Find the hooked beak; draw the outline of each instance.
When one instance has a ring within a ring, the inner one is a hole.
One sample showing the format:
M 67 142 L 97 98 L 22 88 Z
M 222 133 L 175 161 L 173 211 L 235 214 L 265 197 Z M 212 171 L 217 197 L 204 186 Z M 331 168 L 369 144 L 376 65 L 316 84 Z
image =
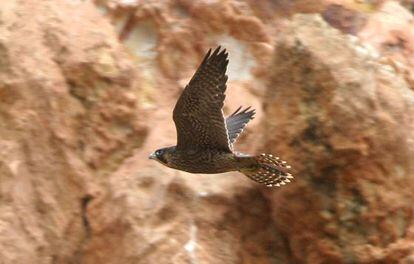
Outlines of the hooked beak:
M 156 157 L 155 152 L 153 153 L 147 158 L 151 159 L 156 160 Z

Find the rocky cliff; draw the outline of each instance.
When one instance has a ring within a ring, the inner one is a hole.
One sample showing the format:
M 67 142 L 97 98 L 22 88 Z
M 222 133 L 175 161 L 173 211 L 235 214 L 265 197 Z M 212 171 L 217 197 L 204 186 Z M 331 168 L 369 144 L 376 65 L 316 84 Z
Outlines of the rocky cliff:
M 413 195 L 414 167 L 413 16 L 409 11 L 410 1 L 238 1 L 124 1 L 120 0 L 82 1 L 27 0 L 3 2 L 0 9 L 0 263 L 291 263 L 414 263 Z M 258 113 L 239 140 L 236 149 L 248 152 L 270 152 L 281 156 L 293 165 L 295 181 L 282 188 L 272 189 L 261 187 L 238 173 L 211 175 L 196 175 L 171 170 L 146 159 L 148 154 L 156 148 L 175 144 L 175 129 L 171 116 L 175 101 L 207 50 L 220 44 L 228 49 L 230 56 L 228 92 L 224 111 L 228 114 L 240 105 L 253 105 Z

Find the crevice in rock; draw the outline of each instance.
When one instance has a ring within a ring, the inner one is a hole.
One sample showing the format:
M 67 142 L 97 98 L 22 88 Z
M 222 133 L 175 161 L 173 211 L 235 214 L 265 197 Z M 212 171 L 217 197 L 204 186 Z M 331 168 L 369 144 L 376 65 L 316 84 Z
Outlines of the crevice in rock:
M 65 79 L 65 81 L 68 86 L 69 90 L 68 90 L 70 95 L 74 98 L 76 99 L 87 109 L 91 107 L 90 104 L 86 98 L 78 94 L 76 91 L 77 90 L 76 85 L 73 81 L 69 80 L 64 74 L 63 76 Z
M 73 257 L 67 262 L 72 264 L 81 263 L 82 263 L 82 260 L 85 246 L 87 243 L 91 238 L 91 231 L 90 222 L 87 215 L 87 208 L 90 202 L 92 201 L 93 197 L 92 195 L 87 194 L 82 198 L 80 202 L 81 216 L 81 222 L 83 226 L 84 232 L 84 237 L 80 239 L 79 244 L 73 255 Z
M 93 198 L 92 196 L 88 194 L 81 199 L 81 212 L 82 222 L 85 232 L 85 239 L 89 239 L 91 234 L 91 229 L 89 220 L 87 214 L 87 207 L 90 202 Z
M 280 237 L 281 237 L 282 242 L 284 246 L 285 252 L 287 259 L 292 263 L 294 263 L 294 258 L 293 254 L 289 241 L 288 236 L 282 234 Z

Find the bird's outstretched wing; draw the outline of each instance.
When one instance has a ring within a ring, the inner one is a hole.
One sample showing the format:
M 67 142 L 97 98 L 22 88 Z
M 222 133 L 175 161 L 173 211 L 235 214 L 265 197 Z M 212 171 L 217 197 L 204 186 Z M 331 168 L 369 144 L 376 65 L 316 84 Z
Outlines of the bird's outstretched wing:
M 228 55 L 225 49 L 220 50 L 220 45 L 213 53 L 209 50 L 201 64 L 178 100 L 173 112 L 173 117 L 177 131 L 177 149 L 215 149 L 227 152 L 231 152 L 230 145 L 222 109 L 224 103 L 227 77 L 225 73 L 228 65 Z
M 248 122 L 253 119 L 255 114 L 255 110 L 254 109 L 250 110 L 251 106 L 241 111 L 239 111 L 243 108 L 240 106 L 235 112 L 226 118 L 226 125 L 228 133 L 229 139 L 229 141 L 231 145 L 235 142 L 237 138 L 243 131 Z

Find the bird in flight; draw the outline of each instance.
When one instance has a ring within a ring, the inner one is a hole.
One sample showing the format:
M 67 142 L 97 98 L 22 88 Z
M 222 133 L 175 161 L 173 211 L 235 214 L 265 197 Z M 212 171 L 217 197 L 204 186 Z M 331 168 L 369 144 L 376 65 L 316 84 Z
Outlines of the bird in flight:
M 244 109 L 240 107 L 225 119 L 222 108 L 224 103 L 227 78 L 226 72 L 228 63 L 228 53 L 219 46 L 213 52 L 209 50 L 196 72 L 180 96 L 173 111 L 173 118 L 177 132 L 177 145 L 156 150 L 149 158 L 155 160 L 168 167 L 192 173 L 212 174 L 233 171 L 239 171 L 251 179 L 268 187 L 286 185 L 293 177 L 289 172 L 290 166 L 277 157 L 270 154 L 262 154 L 257 156 L 238 153 L 233 150 L 233 145 L 237 138 L 242 132 L 248 122 L 254 118 L 255 110 L 249 107 Z

